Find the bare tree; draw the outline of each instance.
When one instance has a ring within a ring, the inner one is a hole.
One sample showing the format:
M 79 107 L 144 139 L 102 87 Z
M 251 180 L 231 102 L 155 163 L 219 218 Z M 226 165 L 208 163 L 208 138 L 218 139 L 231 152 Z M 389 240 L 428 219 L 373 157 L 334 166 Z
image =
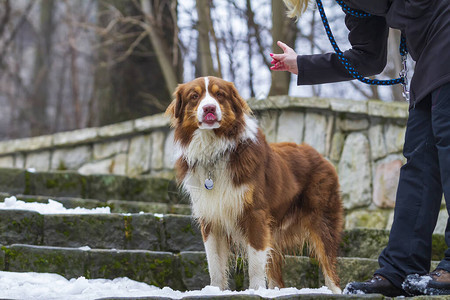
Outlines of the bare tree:
M 295 46 L 295 43 L 298 29 L 294 21 L 286 16 L 286 9 L 282 1 L 278 0 L 272 0 L 272 47 L 273 51 L 279 51 L 278 47 L 276 43 L 280 40 L 285 42 L 288 45 Z M 271 72 L 272 80 L 269 95 L 284 95 L 288 94 L 289 90 L 290 80 L 290 76 L 291 76 L 289 72 Z
M 234 82 L 244 97 L 259 97 L 268 93 L 272 95 L 288 94 L 291 78 L 288 72 L 271 72 L 269 51 L 279 52 L 276 40 L 282 40 L 292 47 L 300 44 L 299 54 L 326 53 L 331 49 L 316 11 L 309 9 L 297 24 L 287 18 L 282 0 L 194 0 L 188 1 L 166 0 L 108 0 L 64 1 L 46 0 L 22 1 L 0 0 L 0 139 L 23 137 L 118 122 L 164 111 L 171 99 L 173 90 L 179 82 L 190 80 L 195 76 L 216 75 Z M 382 98 L 386 100 L 401 100 L 401 87 L 370 87 L 355 81 L 290 90 L 295 95 L 345 97 L 355 99 Z M 328 17 L 334 34 L 343 51 L 348 46 L 342 10 L 334 3 L 327 7 Z M 397 78 L 401 65 L 398 53 L 398 32 L 390 32 L 388 64 L 381 77 Z
M 148 114 L 164 111 L 171 99 L 171 95 L 182 76 L 182 61 L 178 48 L 178 31 L 176 23 L 176 0 L 146 0 L 126 2 L 118 0 L 99 1 L 98 18 L 100 27 L 96 29 L 99 35 L 99 67 L 96 72 L 96 101 L 101 113 L 99 124 L 105 124 L 138 117 Z
M 197 27 L 198 31 L 197 57 L 196 70 L 196 76 L 219 75 L 220 72 L 216 71 L 213 64 L 213 60 L 210 45 L 210 34 L 216 40 L 212 25 L 211 14 L 210 9 L 212 5 L 212 0 L 196 0 L 196 4 L 198 19 Z M 215 42 L 216 47 L 217 49 L 217 42 Z M 219 58 L 217 61 L 220 62 Z
M 0 37 L 3 36 L 4 33 L 7 25 L 10 19 L 10 15 L 11 9 L 10 0 L 6 0 L 2 3 L 4 9 L 0 11 L 2 12 L 0 20 Z
M 167 42 L 164 38 L 164 24 L 162 21 L 161 14 L 164 14 L 165 10 L 164 5 L 159 4 L 158 1 L 144 0 L 140 0 L 141 7 L 145 15 L 145 23 L 138 23 L 145 31 L 149 35 L 150 40 L 164 77 L 167 88 L 170 94 L 173 92 L 178 82 L 178 79 L 176 75 L 176 67 L 172 63 L 170 52 L 167 52 L 168 47 Z M 176 5 L 176 1 L 171 1 L 171 3 L 166 4 L 170 7 L 169 11 L 174 23 L 173 27 L 177 29 L 176 22 Z M 155 5 L 155 10 L 152 6 Z
M 33 75 L 34 81 L 34 85 L 33 90 L 30 96 L 33 104 L 33 110 L 29 113 L 28 117 L 31 123 L 31 135 L 35 136 L 46 133 L 48 130 L 48 125 L 45 121 L 47 118 L 47 104 L 49 85 L 49 75 L 51 64 L 52 37 L 54 30 L 54 0 L 42 0 L 40 4 L 40 32 L 38 35 L 38 41 L 36 54 L 35 58 Z
M 399 73 L 402 67 L 401 58 L 399 54 L 400 34 L 400 30 L 390 29 L 389 34 L 388 44 L 389 62 L 385 70 L 386 75 L 391 78 L 395 78 L 399 76 Z M 403 101 L 402 90 L 401 86 L 393 86 L 391 90 L 392 96 L 393 101 Z
M 23 53 L 28 45 L 27 41 L 32 43 L 35 37 L 32 33 L 32 26 L 29 21 L 29 15 L 35 4 L 33 0 L 21 9 L 14 9 L 14 2 L 6 1 L 2 2 L 4 9 L 0 11 L 1 18 L 0 27 L 0 99 L 4 103 L 0 103 L 3 106 L 1 111 L 9 111 L 8 115 L 0 115 L 2 122 L 8 121 L 8 125 L 2 128 L 7 130 L 0 130 L 0 137 L 16 138 L 26 135 L 30 135 L 30 122 L 21 122 L 22 119 L 27 119 L 29 113 L 32 107 L 28 100 L 31 93 L 31 89 L 22 77 L 23 67 L 22 63 L 16 63 L 21 61 Z

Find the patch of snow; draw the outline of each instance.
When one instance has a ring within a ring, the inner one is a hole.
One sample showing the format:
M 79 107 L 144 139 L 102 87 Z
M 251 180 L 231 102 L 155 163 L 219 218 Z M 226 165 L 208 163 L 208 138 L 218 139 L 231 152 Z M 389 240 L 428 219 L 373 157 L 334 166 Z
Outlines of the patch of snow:
M 25 202 L 17 199 L 15 196 L 4 198 L 4 202 L 0 203 L 0 209 L 19 210 L 29 210 L 38 212 L 41 214 L 107 214 L 111 213 L 110 207 L 99 207 L 91 209 L 82 208 L 78 207 L 77 208 L 69 209 L 65 208 L 62 203 L 48 198 L 48 203 L 29 202 Z
M 112 280 L 102 279 L 87 279 L 83 277 L 68 280 L 61 276 L 56 274 L 44 273 L 28 273 L 6 272 L 0 271 L 0 298 L 37 300 L 42 299 L 64 299 L 83 300 L 96 299 L 104 297 L 165 297 L 173 299 L 182 299 L 183 297 L 202 296 L 250 295 L 256 295 L 268 298 L 272 298 L 290 295 L 307 294 L 333 294 L 327 287 L 322 287 L 318 289 L 298 289 L 294 288 L 270 289 L 264 289 L 240 291 L 220 291 L 218 287 L 207 286 L 201 290 L 183 292 L 172 289 L 168 287 L 160 288 L 125 278 L 117 278 Z
M 84 246 L 77 248 L 83 251 L 88 251 L 92 249 L 88 246 Z
M 364 291 L 360 290 L 354 290 L 351 294 L 348 290 L 347 287 L 343 290 L 342 294 L 346 295 L 350 295 L 354 294 L 359 295 L 365 295 L 366 293 Z
M 431 276 L 419 276 L 420 280 L 416 282 L 415 281 L 415 285 L 419 288 L 425 289 L 427 286 L 430 280 L 431 282 L 432 278 Z

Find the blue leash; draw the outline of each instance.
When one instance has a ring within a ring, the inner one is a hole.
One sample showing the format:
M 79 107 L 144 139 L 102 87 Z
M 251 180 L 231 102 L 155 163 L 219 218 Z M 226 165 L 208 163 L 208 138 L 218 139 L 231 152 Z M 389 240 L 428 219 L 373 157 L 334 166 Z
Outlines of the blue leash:
M 340 61 L 348 72 L 353 78 L 370 85 L 388 85 L 403 84 L 403 95 L 408 102 L 409 100 L 409 93 L 407 89 L 407 70 L 406 66 L 407 50 L 405 38 L 402 34 L 401 38 L 399 50 L 402 59 L 403 68 L 399 75 L 400 77 L 394 79 L 386 80 L 371 79 L 363 77 L 351 64 L 349 60 L 344 55 L 338 46 L 333 35 L 326 16 L 321 0 L 316 0 L 320 15 L 326 32 L 332 46 Z M 341 0 L 335 0 L 342 8 L 344 12 L 358 18 L 370 17 L 371 14 L 355 10 L 349 7 Z

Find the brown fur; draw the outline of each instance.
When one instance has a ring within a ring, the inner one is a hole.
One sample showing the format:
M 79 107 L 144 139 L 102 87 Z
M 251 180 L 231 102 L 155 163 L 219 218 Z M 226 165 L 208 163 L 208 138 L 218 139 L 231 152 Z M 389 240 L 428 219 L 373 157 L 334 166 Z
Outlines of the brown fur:
M 334 167 L 315 150 L 307 144 L 282 143 L 268 144 L 263 133 L 258 130 L 256 143 L 238 142 L 238 137 L 245 129 L 244 114 L 249 115 L 251 110 L 238 94 L 233 84 L 210 76 L 209 93 L 218 101 L 223 114 L 220 128 L 214 129 L 215 135 L 237 141 L 238 145 L 230 154 L 227 165 L 235 187 L 246 185 L 250 188 L 246 193 L 243 212 L 237 223 L 247 242 L 257 250 L 271 248 L 267 269 L 267 278 L 281 287 L 285 287 L 282 277 L 283 253 L 298 253 L 306 242 L 314 256 L 318 259 L 324 273 L 339 287 L 339 279 L 336 273 L 336 262 L 343 224 L 343 210 L 340 197 L 338 178 Z M 175 99 L 166 111 L 172 118 L 172 123 L 175 128 L 175 141 L 184 146 L 190 145 L 193 133 L 198 127 L 198 122 L 194 116 L 206 89 L 201 78 L 188 83 L 180 85 L 175 92 Z M 181 182 L 188 171 L 197 166 L 190 166 L 182 157 L 177 160 L 177 178 Z M 214 225 L 200 220 L 203 238 L 205 242 Z

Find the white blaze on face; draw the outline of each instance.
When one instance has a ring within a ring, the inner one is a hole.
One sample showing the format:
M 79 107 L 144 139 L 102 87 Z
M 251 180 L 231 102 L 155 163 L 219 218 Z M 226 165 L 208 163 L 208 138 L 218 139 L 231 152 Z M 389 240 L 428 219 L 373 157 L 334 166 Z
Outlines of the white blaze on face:
M 219 104 L 216 99 L 212 97 L 209 93 L 208 89 L 209 81 L 208 77 L 204 77 L 205 83 L 205 97 L 201 101 L 198 107 L 197 114 L 197 118 L 200 125 L 199 129 L 210 129 L 219 128 L 220 126 L 219 122 L 221 121 L 222 117 L 222 113 Z M 214 112 L 211 112 L 209 108 L 214 108 Z M 204 122 L 206 118 L 209 122 Z

